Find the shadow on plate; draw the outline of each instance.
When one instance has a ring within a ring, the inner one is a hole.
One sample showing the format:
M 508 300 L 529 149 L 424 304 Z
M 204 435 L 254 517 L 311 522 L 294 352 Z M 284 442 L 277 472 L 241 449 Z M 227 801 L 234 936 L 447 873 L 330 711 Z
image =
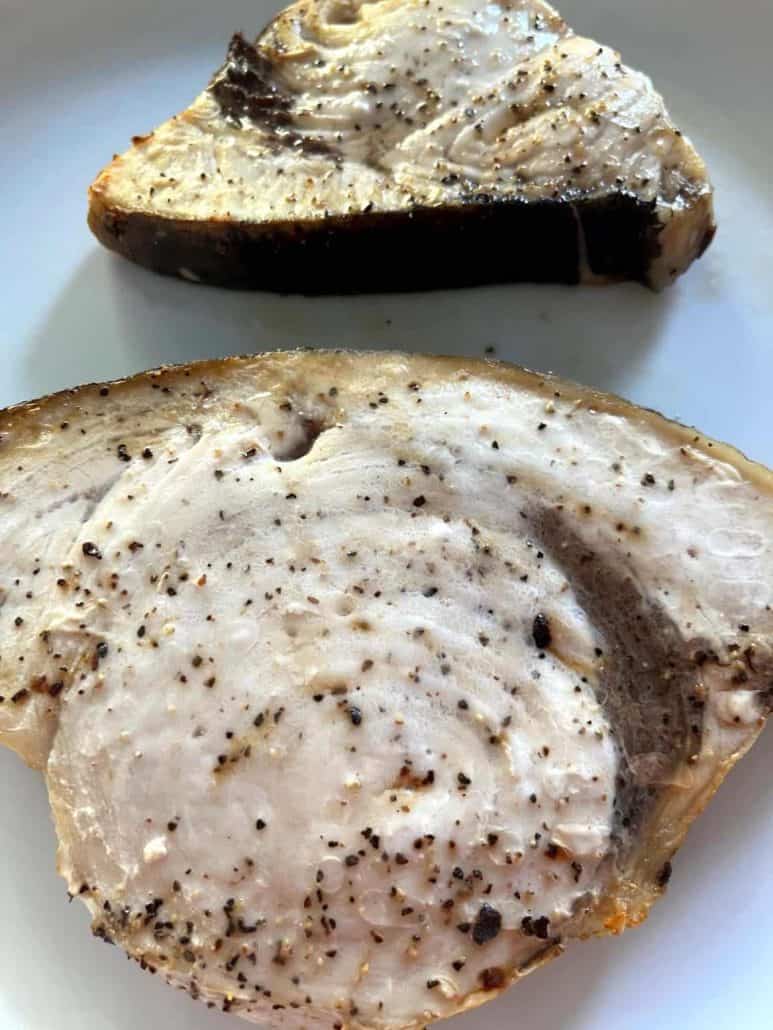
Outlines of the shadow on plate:
M 185 362 L 200 358 L 302 346 L 383 349 L 475 356 L 489 354 L 543 371 L 554 371 L 602 389 L 622 391 L 655 346 L 674 302 L 675 291 L 656 296 L 635 284 L 597 289 L 557 287 L 507 286 L 416 294 L 318 298 L 224 291 L 161 278 L 95 248 L 85 258 L 36 331 L 28 354 L 26 371 L 31 391 L 50 391 L 74 384 L 73 376 L 98 381 L 162 364 Z
M 671 890 L 644 926 L 619 938 L 573 945 L 567 955 L 529 977 L 503 998 L 453 1022 L 454 1030 L 500 1030 L 504 1025 L 532 1030 L 597 1030 L 603 1012 L 624 1011 L 633 984 L 636 996 L 643 997 L 657 973 L 664 948 L 680 947 L 673 955 L 673 988 L 677 993 L 682 948 L 707 969 L 723 970 L 728 937 L 720 913 L 730 913 L 738 927 L 754 920 L 755 890 L 765 892 L 768 886 L 753 845 L 755 829 L 765 825 L 773 805 L 769 732 L 731 776 L 677 858 Z M 65 1026 L 93 1025 L 117 1030 L 154 1029 L 183 1025 L 190 1030 L 212 1030 L 240 1025 L 229 1018 L 203 1009 L 128 963 L 118 948 L 108 948 L 88 935 L 86 912 L 77 901 L 68 906 L 63 882 L 54 874 L 54 840 L 42 780 L 8 752 L 0 752 L 0 780 L 5 787 L 0 802 L 5 875 L 0 880 L 0 904 L 7 933 L 0 938 L 0 1017 L 8 1011 L 11 1025 L 38 1030 L 64 1025 L 58 1015 L 65 1008 L 73 1017 Z M 671 995 L 662 981 L 648 999 L 656 1023 L 658 1004 Z M 712 934 L 690 916 L 700 909 L 715 909 Z M 697 998 L 684 998 L 685 1016 L 693 1015 L 702 1026 Z

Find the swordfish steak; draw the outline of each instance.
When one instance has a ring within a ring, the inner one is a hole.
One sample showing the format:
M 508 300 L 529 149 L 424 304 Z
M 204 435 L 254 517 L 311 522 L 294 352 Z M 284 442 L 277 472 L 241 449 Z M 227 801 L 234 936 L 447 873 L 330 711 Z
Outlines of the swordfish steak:
M 611 397 L 501 364 L 391 355 L 297 352 L 206 362 L 71 391 L 0 414 L 0 587 L 0 739 L 45 775 L 59 842 L 58 869 L 93 916 L 93 932 L 194 996 L 256 1023 L 289 1028 L 415 1028 L 489 1000 L 574 940 L 638 924 L 669 881 L 672 859 L 690 824 L 764 725 L 773 692 L 773 475 L 724 445 Z
M 670 118 L 649 78 L 623 65 L 618 52 L 574 33 L 552 7 L 540 0 L 514 0 L 483 4 L 467 0 L 300 0 L 275 17 L 254 44 L 237 34 L 223 66 L 191 107 L 142 138 L 101 172 L 90 190 L 89 223 L 102 244 L 141 264 L 197 282 L 313 293 L 411 289 L 521 280 L 571 283 L 634 279 L 659 289 L 673 281 L 702 253 L 714 234 L 712 193 L 704 163 Z

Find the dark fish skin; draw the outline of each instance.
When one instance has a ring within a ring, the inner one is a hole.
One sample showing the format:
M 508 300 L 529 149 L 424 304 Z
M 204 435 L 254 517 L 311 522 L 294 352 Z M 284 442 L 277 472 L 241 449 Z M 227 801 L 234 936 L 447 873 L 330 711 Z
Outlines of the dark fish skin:
M 462 203 L 389 214 L 371 213 L 332 217 L 318 224 L 231 225 L 220 221 L 177 223 L 171 233 L 165 220 L 143 212 L 113 212 L 92 201 L 88 224 L 104 246 L 160 274 L 179 277 L 181 267 L 202 284 L 238 289 L 260 289 L 309 295 L 407 292 L 514 282 L 578 284 L 583 280 L 577 221 L 582 225 L 588 266 L 595 277 L 648 282 L 649 263 L 658 252 L 659 229 L 651 205 L 630 197 L 591 199 L 576 202 L 499 200 L 489 202 L 473 196 Z

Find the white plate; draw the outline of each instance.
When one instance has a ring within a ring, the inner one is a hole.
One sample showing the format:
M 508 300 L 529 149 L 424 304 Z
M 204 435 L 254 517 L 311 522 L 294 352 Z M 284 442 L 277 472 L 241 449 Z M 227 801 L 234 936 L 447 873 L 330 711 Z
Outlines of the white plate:
M 737 444 L 752 457 L 773 464 L 773 201 L 770 194 L 773 8 L 768 0 L 563 0 L 562 11 L 579 30 L 619 46 L 628 62 L 648 70 L 708 160 L 716 184 L 720 234 L 706 257 L 671 291 L 659 297 L 634 286 L 600 290 L 513 287 L 400 297 L 312 300 L 219 292 L 157 278 L 101 251 L 85 227 L 85 190 L 96 171 L 130 139 L 187 104 L 222 58 L 232 29 L 256 32 L 275 6 L 260 0 L 219 0 L 211 4 L 171 0 L 0 0 L 0 208 L 3 236 L 0 251 L 0 405 L 82 382 L 114 377 L 160 363 L 294 345 L 352 345 L 477 354 L 494 344 L 499 356 L 624 394 Z M 773 768 L 770 732 L 724 786 L 677 859 L 671 890 L 644 927 L 617 939 L 576 945 L 565 958 L 536 974 L 500 1001 L 454 1023 L 457 1030 L 597 1030 L 601 1027 L 769 1030 L 773 1019 L 773 892 L 769 871 L 773 849 Z M 7 752 L 0 759 L 0 1030 L 200 1030 L 239 1025 L 176 994 L 89 936 L 85 909 L 67 905 L 64 885 L 54 873 L 54 841 L 42 783 Z

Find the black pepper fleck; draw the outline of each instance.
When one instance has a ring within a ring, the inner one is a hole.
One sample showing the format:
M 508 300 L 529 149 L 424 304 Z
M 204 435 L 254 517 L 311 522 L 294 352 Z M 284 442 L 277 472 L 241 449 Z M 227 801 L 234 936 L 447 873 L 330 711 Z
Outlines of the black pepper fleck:
M 535 645 L 541 650 L 550 647 L 552 640 L 552 635 L 548 618 L 542 613 L 538 613 L 534 618 L 532 630 L 532 634 Z
M 497 937 L 501 931 L 502 923 L 502 916 L 498 911 L 488 904 L 484 904 L 480 910 L 473 926 L 473 939 L 475 943 L 481 946 Z

